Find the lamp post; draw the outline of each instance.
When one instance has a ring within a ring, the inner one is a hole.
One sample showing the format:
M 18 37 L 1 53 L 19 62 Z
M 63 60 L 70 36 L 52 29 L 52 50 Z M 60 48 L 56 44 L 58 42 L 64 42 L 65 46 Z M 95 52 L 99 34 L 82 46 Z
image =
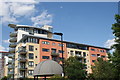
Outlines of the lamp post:
M 61 36 L 61 44 L 62 56 L 62 66 L 63 70 L 62 77 L 64 77 L 64 62 L 63 49 L 63 33 L 58 33 L 57 32 L 53 33 L 53 34 Z

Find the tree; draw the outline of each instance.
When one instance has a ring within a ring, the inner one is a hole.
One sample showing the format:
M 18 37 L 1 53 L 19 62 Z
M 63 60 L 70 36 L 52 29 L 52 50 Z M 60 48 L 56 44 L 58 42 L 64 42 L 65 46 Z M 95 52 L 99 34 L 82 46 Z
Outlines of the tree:
M 113 79 L 114 77 L 114 69 L 112 63 L 109 63 L 109 61 L 105 61 L 101 58 L 98 58 L 96 62 L 95 61 L 95 66 L 92 67 L 92 71 L 93 71 L 92 75 L 95 80 L 98 79 Z
M 113 52 L 112 62 L 114 66 L 115 70 L 115 76 L 116 74 L 115 78 L 120 78 L 120 15 L 115 15 L 116 24 L 115 22 L 112 26 L 113 33 L 115 37 L 115 42 L 117 43 L 113 45 L 112 48 L 116 50 Z
M 65 62 L 65 74 L 68 78 L 70 80 L 76 80 L 85 79 L 86 77 L 85 71 L 86 72 L 84 69 L 85 67 L 85 64 L 81 63 L 78 59 L 78 57 L 72 57 L 68 58 Z

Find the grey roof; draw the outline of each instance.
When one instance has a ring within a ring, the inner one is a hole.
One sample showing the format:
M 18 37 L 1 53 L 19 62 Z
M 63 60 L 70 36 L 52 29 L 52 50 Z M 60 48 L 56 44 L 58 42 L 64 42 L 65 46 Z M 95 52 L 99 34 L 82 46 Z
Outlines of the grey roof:
M 48 76 L 56 74 L 62 74 L 63 70 L 61 66 L 61 65 L 56 62 L 52 60 L 48 60 L 40 62 L 36 67 L 35 67 L 33 75 L 36 76 Z
M 55 39 L 46 38 L 38 36 L 33 35 L 29 35 L 25 34 L 23 37 L 18 43 L 20 43 L 20 42 L 28 37 L 34 37 L 39 39 L 43 39 L 56 41 L 61 42 L 61 40 Z M 78 43 L 74 42 L 67 41 L 63 41 L 64 43 L 68 43 L 81 45 L 89 47 L 101 48 L 102 49 L 111 50 L 108 48 L 102 47 L 89 45 L 85 44 Z

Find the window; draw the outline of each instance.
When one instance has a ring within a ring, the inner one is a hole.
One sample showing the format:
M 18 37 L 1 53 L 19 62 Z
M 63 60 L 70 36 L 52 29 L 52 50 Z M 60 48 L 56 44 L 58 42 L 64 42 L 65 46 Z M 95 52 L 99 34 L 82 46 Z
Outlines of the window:
M 95 51 L 95 49 L 91 49 L 91 51 Z
M 63 60 L 65 58 L 59 57 L 60 60 Z
M 92 62 L 95 62 L 95 60 L 92 60 Z
M 104 52 L 104 50 L 100 50 L 100 52 Z
M 34 54 L 33 53 L 29 53 L 29 59 L 34 59 Z
M 86 59 L 84 59 L 84 63 L 86 63 Z
M 29 51 L 34 51 L 34 46 L 29 45 Z
M 75 51 L 76 56 L 77 55 L 81 55 L 81 51 Z
M 104 58 L 106 57 L 102 55 L 101 57 Z
M 38 39 L 36 38 L 27 38 L 26 42 L 38 43 Z
M 63 46 L 65 45 L 63 44 L 58 44 L 58 46 L 62 47 Z
M 42 47 L 42 51 L 45 52 L 49 52 L 49 49 L 43 48 Z
M 52 48 L 51 51 L 52 49 L 52 53 L 56 53 L 56 49 Z
M 71 56 L 73 56 L 74 52 L 73 54 L 73 51 L 70 51 Z
M 32 29 L 30 29 L 29 32 L 29 34 L 34 35 L 34 33 Z
M 57 51 L 60 53 L 64 53 L 65 52 L 61 50 Z
M 56 57 L 52 57 L 52 60 L 57 61 L 59 59 Z
M 83 52 L 83 56 L 85 57 L 86 56 L 86 52 Z
M 42 44 L 46 44 L 49 45 L 50 43 L 46 41 L 42 41 Z
M 93 54 L 90 56 L 94 57 L 97 55 Z
M 34 62 L 33 61 L 29 61 L 28 63 L 29 67 L 34 67 Z
M 52 43 L 52 45 L 55 45 L 55 43 Z
M 34 74 L 33 73 L 33 70 L 29 70 L 28 73 L 30 75 Z
M 42 56 L 42 59 L 49 59 L 49 56 Z
M 97 56 L 100 56 L 100 54 L 97 54 Z

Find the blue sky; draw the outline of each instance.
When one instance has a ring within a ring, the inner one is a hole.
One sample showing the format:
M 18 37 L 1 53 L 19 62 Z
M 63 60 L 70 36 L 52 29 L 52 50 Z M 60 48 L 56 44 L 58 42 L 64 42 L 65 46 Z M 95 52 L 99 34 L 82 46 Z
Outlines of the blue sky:
M 114 17 L 114 15 L 118 13 L 118 7 L 117 2 L 45 2 L 47 3 L 43 2 L 39 3 L 40 2 L 34 3 L 36 2 L 28 4 L 14 3 L 7 4 L 9 3 L 4 3 L 4 5 L 8 4 L 8 6 L 6 7 L 3 7 L 3 10 L 5 9 L 7 11 L 3 11 L 6 15 L 2 15 L 2 17 L 0 17 L 2 20 L 2 41 L 1 48 L 4 50 L 8 50 L 8 45 L 9 33 L 13 31 L 12 29 L 7 26 L 10 23 L 18 24 L 23 25 L 33 25 L 38 27 L 42 25 L 47 24 L 53 26 L 54 30 L 54 32 L 62 32 L 64 35 L 64 40 L 81 43 L 92 45 L 96 46 L 107 47 L 113 43 L 113 37 L 111 28 L 113 23 L 115 22 Z M 12 8 L 8 7 L 11 6 L 12 4 Z M 8 8 L 10 9 L 8 10 L 7 8 Z M 10 13 L 8 14 L 5 13 Z M 21 6 L 22 4 L 22 8 Z

